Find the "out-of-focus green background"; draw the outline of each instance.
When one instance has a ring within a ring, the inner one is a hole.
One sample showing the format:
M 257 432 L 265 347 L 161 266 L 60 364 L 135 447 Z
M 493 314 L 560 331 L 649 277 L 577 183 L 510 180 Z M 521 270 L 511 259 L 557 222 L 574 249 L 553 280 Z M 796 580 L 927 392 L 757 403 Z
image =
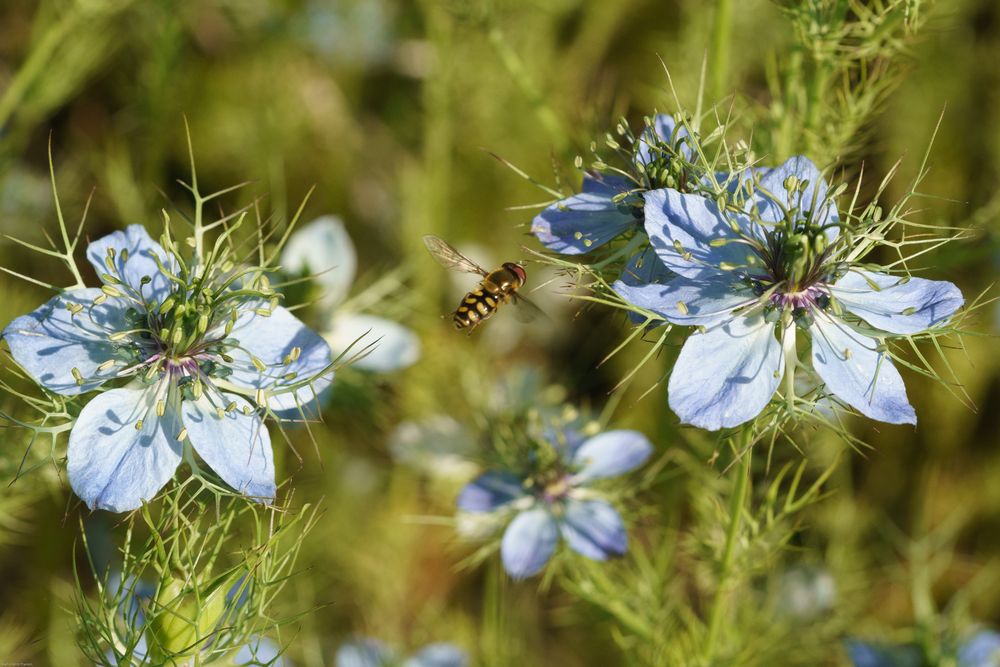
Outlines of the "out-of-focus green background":
M 184 202 L 174 179 L 188 176 L 184 118 L 188 121 L 205 190 L 251 181 L 230 208 L 259 195 L 262 215 L 287 219 L 313 185 L 304 217 L 340 214 L 359 248 L 359 290 L 389 269 L 401 267 L 407 283 L 388 308 L 421 335 L 424 357 L 415 367 L 386 377 L 345 373 L 345 389 L 327 412 L 316 449 L 296 435 L 301 461 L 287 451 L 276 454 L 300 501 L 322 499 L 325 511 L 302 556 L 306 572 L 288 589 L 288 608 L 313 609 L 284 637 L 294 664 L 329 665 L 338 644 L 354 634 L 373 635 L 410 650 L 432 641 L 455 641 L 469 650 L 478 665 L 606 665 L 620 662 L 610 619 L 555 588 L 503 583 L 494 565 L 464 570 L 455 565 L 471 552 L 446 522 L 459 482 L 436 481 L 392 462 L 387 441 L 397 422 L 445 412 L 464 422 L 485 402 L 500 400 L 495 383 L 521 365 L 534 368 L 542 383 L 563 386 L 569 401 L 601 409 L 613 384 L 644 354 L 641 345 L 598 369 L 598 363 L 627 333 L 622 315 L 576 303 L 553 309 L 553 320 L 523 331 L 512 325 L 465 338 L 440 319 L 455 299 L 448 278 L 426 255 L 420 237 L 431 232 L 478 252 L 482 264 L 523 257 L 532 210 L 506 210 L 548 198 L 485 153 L 491 150 L 551 185 L 554 163 L 575 188 L 572 161 L 622 113 L 636 121 L 653 110 L 675 111 L 664 64 L 682 100 L 693 107 L 702 63 L 712 41 L 714 3 L 693 0 L 300 1 L 5 0 L 0 6 L 0 232 L 35 241 L 56 230 L 45 149 L 50 139 L 62 204 L 73 220 L 93 193 L 86 232 L 91 239 L 131 222 L 156 226 L 167 199 Z M 881 637 L 911 626 L 920 601 L 910 594 L 910 575 L 929 572 L 935 605 L 964 618 L 1000 625 L 1000 371 L 994 306 L 980 308 L 966 351 L 949 357 L 976 410 L 924 378 L 904 372 L 921 423 L 916 430 L 859 422 L 854 426 L 874 448 L 839 468 L 828 498 L 809 514 L 806 547 L 839 581 L 837 603 L 850 611 L 850 632 Z M 902 196 L 942 118 L 915 220 L 976 229 L 972 240 L 922 258 L 936 278 L 956 281 L 970 299 L 992 284 L 1000 258 L 1000 7 L 995 0 L 941 0 L 911 46 L 907 77 L 865 129 L 849 165 L 877 182 L 900 159 L 903 163 L 885 198 L 890 202 Z M 81 516 L 95 536 L 117 521 L 109 515 L 90 516 L 70 494 L 61 467 L 47 464 L 9 486 L 25 446 L 19 431 L 0 436 L 0 659 L 57 665 L 79 664 L 72 641 L 71 582 Z M 788 23 L 770 1 L 740 0 L 734 8 L 728 67 L 717 84 L 743 108 L 769 104 L 766 70 L 793 38 Z M 664 368 L 655 363 L 644 369 L 622 398 L 612 424 L 645 430 L 659 449 L 701 450 L 708 437 L 676 426 L 662 385 L 638 401 Z M 49 296 L 46 291 L 0 275 L 0 322 L 33 309 Z M 62 283 L 62 268 L 0 242 L 0 264 Z M 789 664 L 817 664 L 790 649 L 780 654 Z M 534 294 L 550 304 L 559 280 Z M 808 456 L 824 447 L 820 437 L 801 446 Z M 698 494 L 677 475 L 677 496 Z M 829 665 L 844 659 L 831 639 Z

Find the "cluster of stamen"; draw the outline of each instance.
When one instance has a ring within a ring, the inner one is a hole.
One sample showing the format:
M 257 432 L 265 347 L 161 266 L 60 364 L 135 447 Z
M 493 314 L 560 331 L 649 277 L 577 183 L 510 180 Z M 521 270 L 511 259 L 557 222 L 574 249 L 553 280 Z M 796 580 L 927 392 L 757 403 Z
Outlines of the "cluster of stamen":
M 278 305 L 279 296 L 271 287 L 266 277 L 251 269 L 235 271 L 233 261 L 210 261 L 189 269 L 176 251 L 170 251 L 179 270 L 174 272 L 154 253 L 149 254 L 172 289 L 158 302 L 148 287 L 153 281 L 153 276 L 142 276 L 137 287 L 124 280 L 124 269 L 130 258 L 127 248 L 119 251 L 109 247 L 104 262 L 107 272 L 102 274 L 104 285 L 90 308 L 80 303 L 67 304 L 74 322 L 89 333 L 105 336 L 113 345 L 113 356 L 99 365 L 98 370 L 104 374 L 117 366 L 117 377 L 136 375 L 144 384 L 153 385 L 165 380 L 163 394 L 155 403 L 156 416 L 163 417 L 167 400 L 199 400 L 207 389 L 214 389 L 213 380 L 226 380 L 234 372 L 235 360 L 232 354 L 241 344 L 231 335 L 241 313 L 248 311 L 267 318 Z M 121 300 L 129 304 L 123 313 L 126 330 L 108 332 L 106 324 L 100 323 L 96 309 L 109 299 Z M 247 351 L 252 366 L 261 374 L 276 372 L 265 363 Z M 280 363 L 285 367 L 299 359 L 301 349 L 296 347 Z M 87 380 L 75 366 L 71 372 L 77 384 L 83 386 Z M 264 391 L 258 390 L 254 398 L 258 406 L 266 406 Z M 237 401 L 230 401 L 219 413 L 237 410 Z M 286 372 L 279 376 L 285 382 L 295 380 L 295 372 Z M 248 415 L 254 409 L 245 404 L 242 411 Z M 144 425 L 141 419 L 134 424 L 138 430 Z M 176 439 L 183 440 L 186 433 L 182 432 Z
M 671 138 L 664 141 L 649 128 L 645 134 L 643 141 L 648 147 L 648 157 L 645 163 L 639 160 L 635 161 L 636 166 L 648 190 L 667 188 L 675 189 L 683 192 L 688 191 L 686 187 L 691 177 L 689 170 L 683 159 L 677 159 L 681 154 L 681 146 L 690 140 L 685 137 L 675 140 Z

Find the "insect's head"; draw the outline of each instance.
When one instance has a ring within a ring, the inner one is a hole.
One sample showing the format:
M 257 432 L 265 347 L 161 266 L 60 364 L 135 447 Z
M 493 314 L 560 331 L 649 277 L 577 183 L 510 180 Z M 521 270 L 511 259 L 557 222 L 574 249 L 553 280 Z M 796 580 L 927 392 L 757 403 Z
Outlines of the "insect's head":
M 513 273 L 517 276 L 519 280 L 521 285 L 524 285 L 526 281 L 526 273 L 523 267 L 518 264 L 510 262 L 507 262 L 502 265 L 502 267 Z

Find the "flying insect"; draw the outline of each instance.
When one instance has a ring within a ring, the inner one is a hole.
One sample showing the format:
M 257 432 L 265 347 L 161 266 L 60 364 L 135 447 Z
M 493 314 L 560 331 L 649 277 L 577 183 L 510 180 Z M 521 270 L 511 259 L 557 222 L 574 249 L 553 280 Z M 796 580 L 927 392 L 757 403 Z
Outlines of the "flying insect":
M 535 305 L 523 296 L 518 294 L 518 290 L 526 283 L 526 273 L 524 267 L 512 262 L 504 262 L 499 269 L 487 271 L 461 253 L 441 238 L 434 235 L 426 235 L 422 238 L 428 250 L 438 263 L 451 270 L 466 272 L 480 275 L 482 279 L 476 288 L 466 294 L 455 311 L 452 319 L 457 330 L 467 329 L 469 333 L 498 310 L 501 304 L 511 302 L 519 306 L 517 310 L 520 320 L 530 321 L 541 311 Z

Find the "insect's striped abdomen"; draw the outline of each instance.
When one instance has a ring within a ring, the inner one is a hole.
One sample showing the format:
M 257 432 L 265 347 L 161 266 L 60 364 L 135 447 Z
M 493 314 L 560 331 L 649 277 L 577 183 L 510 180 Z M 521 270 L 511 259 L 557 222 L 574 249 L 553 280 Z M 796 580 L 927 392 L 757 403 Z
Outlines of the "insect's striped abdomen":
M 495 285 L 488 281 L 483 281 L 478 288 L 465 296 L 455 313 L 453 318 L 456 328 L 460 329 L 474 327 L 480 322 L 490 317 L 497 309 L 500 303 L 505 301 L 509 298 Z

